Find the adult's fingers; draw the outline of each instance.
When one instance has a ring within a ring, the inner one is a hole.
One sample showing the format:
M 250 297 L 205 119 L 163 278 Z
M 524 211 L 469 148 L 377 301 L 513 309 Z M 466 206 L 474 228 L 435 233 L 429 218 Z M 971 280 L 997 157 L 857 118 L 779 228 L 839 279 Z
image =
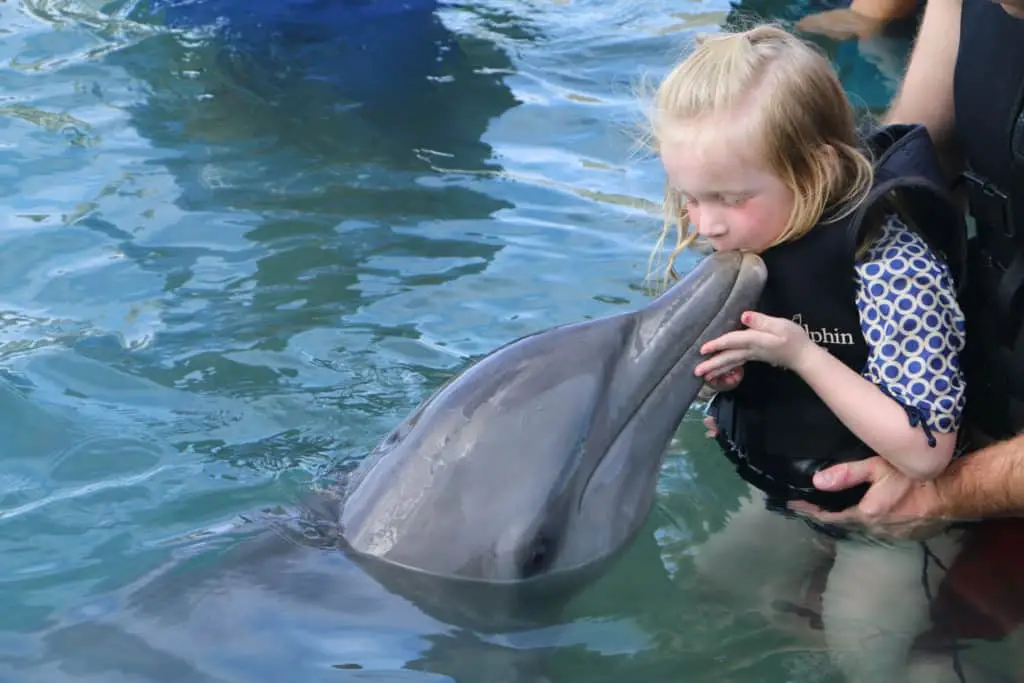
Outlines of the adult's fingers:
M 878 465 L 878 456 L 863 460 L 840 463 L 818 471 L 813 478 L 813 482 L 816 488 L 826 491 L 835 491 L 844 490 L 863 483 L 872 483 L 878 480 L 882 474 Z
M 858 525 L 863 526 L 867 523 L 861 510 L 855 506 L 839 512 L 830 512 L 808 502 L 800 500 L 796 500 L 788 502 L 788 508 L 794 512 L 810 517 L 821 523 L 843 525 Z

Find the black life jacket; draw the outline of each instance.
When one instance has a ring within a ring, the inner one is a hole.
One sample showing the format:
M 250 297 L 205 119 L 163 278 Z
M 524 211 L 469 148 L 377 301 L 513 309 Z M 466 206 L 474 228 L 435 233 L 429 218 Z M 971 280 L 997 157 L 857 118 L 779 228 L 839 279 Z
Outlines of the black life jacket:
M 865 142 L 876 161 L 874 186 L 858 208 L 840 220 L 820 223 L 800 239 L 769 248 L 762 255 L 768 270 L 767 284 L 757 307 L 763 314 L 797 321 L 814 341 L 861 375 L 870 352 L 862 334 L 856 302 L 856 253 L 868 230 L 882 217 L 882 210 L 894 211 L 893 196 L 897 198 L 901 216 L 911 229 L 916 229 L 948 264 L 958 288 L 964 283 L 966 228 L 963 217 L 945 183 L 935 147 L 924 126 L 901 125 L 877 129 Z M 719 427 L 718 441 L 743 478 L 765 491 L 774 502 L 797 499 L 807 500 L 827 509 L 840 510 L 857 503 L 867 486 L 834 493 L 815 490 L 810 478 L 818 469 L 837 462 L 864 459 L 874 453 L 848 429 L 796 373 L 760 362 L 746 363 L 743 380 L 736 389 L 717 394 L 708 409 Z M 909 423 L 927 428 L 915 408 L 907 408 Z
M 994 438 L 1006 438 L 1024 429 L 1024 260 L 1024 21 L 1011 16 L 992 0 L 963 0 L 960 39 L 954 77 L 955 134 L 968 166 L 962 175 L 976 229 L 969 247 L 971 282 L 964 297 L 964 311 L 968 321 L 965 368 L 971 379 L 968 385 L 967 420 Z

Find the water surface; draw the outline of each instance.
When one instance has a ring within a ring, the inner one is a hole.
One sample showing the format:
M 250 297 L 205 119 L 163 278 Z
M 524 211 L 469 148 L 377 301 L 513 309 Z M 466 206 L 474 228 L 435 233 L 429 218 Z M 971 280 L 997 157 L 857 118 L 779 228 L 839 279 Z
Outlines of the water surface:
M 737 504 L 742 489 L 706 441 L 696 412 L 683 424 L 665 464 L 657 510 L 633 552 L 574 606 L 565 627 L 492 643 L 409 615 L 369 589 L 348 569 L 323 561 L 307 595 L 244 594 L 231 615 L 208 608 L 210 634 L 197 635 L 196 659 L 218 667 L 220 678 L 201 678 L 171 637 L 102 630 L 95 624 L 162 598 L 132 590 L 169 565 L 193 582 L 249 534 L 250 521 L 286 513 L 311 482 L 334 463 L 360 458 L 399 420 L 450 375 L 499 344 L 550 325 L 623 311 L 643 303 L 642 278 L 657 229 L 662 178 L 657 162 L 636 146 L 642 120 L 635 91 L 642 79 L 661 76 L 698 32 L 717 31 L 731 8 L 727 2 L 504 0 L 447 4 L 394 32 L 362 35 L 389 47 L 361 55 L 320 21 L 196 27 L 194 16 L 121 1 L 24 0 L 0 4 L 0 110 L 3 210 L 0 214 L 0 575 L 0 671 L 4 680 L 225 680 L 694 681 L 827 680 L 822 655 L 702 595 L 687 557 Z M 892 95 L 892 75 L 875 50 L 855 42 L 829 46 L 855 99 L 876 110 Z M 792 7 L 753 7 L 781 16 Z

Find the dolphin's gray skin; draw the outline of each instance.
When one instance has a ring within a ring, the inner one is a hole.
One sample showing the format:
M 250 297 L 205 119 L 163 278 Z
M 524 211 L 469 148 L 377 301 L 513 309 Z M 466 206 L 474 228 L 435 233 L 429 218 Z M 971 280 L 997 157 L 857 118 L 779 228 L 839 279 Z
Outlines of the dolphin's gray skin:
M 739 313 L 756 302 L 766 277 L 763 264 L 755 255 L 723 254 L 709 257 L 673 288 L 640 311 L 553 329 L 507 345 L 481 360 L 429 399 L 356 469 L 341 497 L 329 492 L 304 507 L 305 523 L 284 529 L 255 527 L 253 537 L 236 543 L 226 536 L 210 538 L 208 550 L 194 557 L 172 558 L 152 574 L 50 620 L 48 631 L 0 655 L 0 679 L 85 683 L 119 681 L 138 683 L 268 683 L 286 680 L 439 680 L 425 671 L 454 675 L 458 683 L 540 681 L 546 653 L 557 645 L 543 627 L 517 635 L 510 630 L 545 626 L 580 589 L 607 570 L 648 518 L 664 451 L 701 385 L 693 375 L 701 343 L 738 326 Z M 548 639 L 533 647 L 500 647 L 482 632 L 505 631 L 501 639 L 526 635 Z M 603 612 L 601 630 L 620 629 L 623 642 L 631 638 L 627 620 L 613 622 Z M 663 571 L 650 542 L 645 555 L 660 568 L 646 572 L 647 581 Z
M 762 260 L 755 255 L 731 252 L 711 255 L 666 293 L 637 311 L 554 328 L 518 340 L 490 353 L 424 402 L 370 454 L 350 482 L 341 512 L 340 531 L 352 549 L 397 565 L 439 575 L 489 581 L 520 581 L 546 574 L 571 571 L 615 552 L 631 538 L 648 514 L 663 454 L 703 383 L 693 373 L 702 343 L 738 327 L 741 312 L 756 305 L 767 275 Z
M 693 373 L 702 343 L 738 327 L 741 312 L 755 305 L 766 280 L 765 266 L 757 255 L 734 252 L 711 255 L 659 298 L 637 311 L 554 328 L 515 341 L 486 356 L 424 402 L 370 454 L 348 482 L 340 512 L 340 532 L 349 549 L 388 567 L 366 566 L 384 581 L 447 583 L 457 592 L 475 591 L 474 604 L 491 597 L 487 615 L 495 616 L 494 608 L 513 613 L 530 602 L 552 605 L 552 595 L 565 596 L 599 573 L 629 543 L 649 513 L 662 460 L 670 440 L 702 385 Z M 441 603 L 456 608 L 449 595 Z

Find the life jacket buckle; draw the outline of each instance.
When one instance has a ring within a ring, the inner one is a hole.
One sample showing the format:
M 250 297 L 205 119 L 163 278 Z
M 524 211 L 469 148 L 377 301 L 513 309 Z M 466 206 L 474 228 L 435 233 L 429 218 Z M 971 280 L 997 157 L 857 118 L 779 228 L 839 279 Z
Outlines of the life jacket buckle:
M 997 186 L 968 168 L 961 175 L 966 182 L 970 209 L 976 220 L 1000 231 L 1008 238 L 1014 237 L 1016 233 L 1009 196 Z

